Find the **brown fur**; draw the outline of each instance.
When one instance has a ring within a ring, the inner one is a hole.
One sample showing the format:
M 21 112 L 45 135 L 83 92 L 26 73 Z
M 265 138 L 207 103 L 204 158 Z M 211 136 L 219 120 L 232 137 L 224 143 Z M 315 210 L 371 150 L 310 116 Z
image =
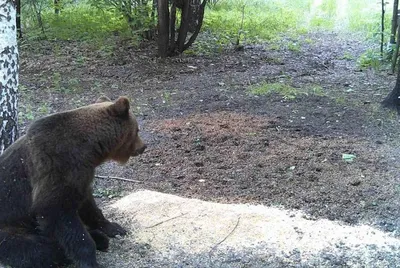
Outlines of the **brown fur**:
M 125 230 L 117 224 L 107 221 L 94 201 L 91 188 L 95 168 L 103 162 L 110 160 L 126 163 L 131 156 L 136 156 L 144 151 L 146 147 L 138 135 L 138 125 L 130 109 L 128 98 L 121 97 L 114 103 L 103 97 L 95 104 L 64 112 L 54 114 L 38 120 L 31 125 L 26 134 L 8 148 L 0 158 L 0 240 L 7 241 L 0 244 L 0 262 L 17 267 L 50 267 L 71 258 L 79 267 L 98 267 L 95 257 L 95 248 L 106 250 L 109 242 L 105 235 L 112 237 L 118 234 L 125 234 Z

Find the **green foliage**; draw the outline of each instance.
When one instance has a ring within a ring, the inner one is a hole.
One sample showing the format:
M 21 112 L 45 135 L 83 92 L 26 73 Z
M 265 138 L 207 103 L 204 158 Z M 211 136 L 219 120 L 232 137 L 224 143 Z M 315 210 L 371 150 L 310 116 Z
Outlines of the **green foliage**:
M 282 82 L 274 83 L 263 82 L 263 83 L 256 85 L 251 86 L 249 90 L 250 94 L 257 95 L 268 95 L 274 93 L 281 95 L 284 100 L 293 100 L 302 95 L 306 96 L 310 95 L 323 96 L 325 95 L 321 86 L 317 85 L 310 85 L 306 87 L 302 88 L 296 88 L 286 84 Z
M 207 10 L 203 26 L 203 29 L 213 33 L 217 41 L 223 44 L 230 44 L 234 43 L 240 30 L 243 39 L 247 42 L 256 42 L 260 40 L 270 40 L 276 38 L 279 33 L 286 31 L 296 25 L 297 21 L 297 17 L 294 13 L 278 3 L 274 3 L 256 0 L 251 2 L 247 1 L 233 0 L 229 1 L 222 1 L 217 4 L 211 9 Z M 242 20 L 243 15 L 243 29 L 240 28 Z M 243 13 L 244 6 L 244 15 Z
M 102 10 L 115 11 L 123 17 L 126 21 L 133 32 L 137 33 L 142 34 L 151 30 L 155 28 L 155 23 L 154 16 L 152 16 L 152 9 L 153 11 L 152 2 L 154 1 L 146 0 L 89 0 L 90 5 L 98 9 Z
M 96 9 L 87 4 L 82 3 L 76 4 L 64 6 L 59 15 L 55 14 L 53 9 L 47 5 L 45 9 L 41 12 L 44 30 L 44 35 L 37 25 L 35 16 L 26 12 L 30 10 L 28 7 L 22 15 L 25 32 L 27 37 L 35 39 L 45 37 L 49 39 L 64 40 L 80 40 L 84 41 L 89 40 L 100 40 L 110 36 L 116 33 L 127 36 L 131 34 L 129 26 L 122 16 L 111 10 L 102 10 Z
M 372 68 L 376 70 L 380 70 L 379 69 L 382 65 L 382 58 L 378 50 L 376 49 L 369 49 L 361 55 L 357 62 L 359 67 L 359 68 L 363 69 Z
M 296 98 L 299 94 L 305 94 L 298 89 L 297 89 L 289 85 L 287 85 L 283 83 L 261 83 L 261 84 L 251 87 L 250 92 L 255 95 L 267 95 L 272 93 L 276 93 L 281 95 L 285 100 L 292 100 Z
M 300 47 L 299 43 L 295 42 L 289 42 L 288 45 L 288 49 L 291 51 L 296 52 L 300 52 Z
M 380 14 L 380 7 L 378 3 L 367 0 L 352 0 L 347 2 L 347 7 L 343 2 L 335 0 L 324 0 L 320 1 L 304 0 L 296 0 L 266 1 L 256 0 L 252 1 L 236 0 L 221 0 L 210 6 L 206 13 L 204 25 L 205 30 L 215 35 L 217 41 L 227 45 L 233 42 L 241 30 L 244 42 L 256 42 L 260 40 L 274 40 L 283 34 L 292 33 L 303 33 L 305 28 L 316 28 L 329 29 L 338 28 L 345 31 L 359 31 L 368 32 L 370 37 L 379 32 Z M 243 7 L 244 5 L 244 18 L 243 29 L 240 29 Z M 390 21 L 390 16 L 386 15 L 386 25 L 389 29 Z M 390 8 L 388 9 L 386 14 L 390 14 Z
M 347 1 L 329 0 L 272 0 L 268 1 L 262 0 L 213 0 L 208 2 L 201 35 L 197 40 L 194 47 L 184 53 L 213 52 L 221 52 L 229 45 L 234 45 L 239 38 L 240 44 L 268 41 L 272 48 L 275 42 L 288 37 L 296 39 L 298 35 L 306 33 L 310 29 L 339 29 L 343 31 L 362 31 L 363 35 L 378 41 L 380 32 L 380 8 L 379 3 L 367 0 L 351 0 Z M 106 56 L 113 53 L 114 45 L 109 42 L 111 38 L 128 37 L 138 41 L 143 38 L 145 33 L 151 33 L 155 25 L 155 18 L 152 12 L 152 0 L 84 0 L 80 1 L 66 0 L 62 1 L 61 11 L 58 16 L 54 11 L 54 0 L 28 0 L 23 2 L 22 19 L 24 32 L 28 40 L 42 38 L 54 40 L 93 41 L 100 52 Z M 390 21 L 390 4 L 385 17 L 386 27 L 385 36 L 388 37 Z M 288 49 L 295 52 L 300 50 L 298 43 L 288 43 Z M 362 65 L 372 63 L 365 63 L 367 59 L 361 59 Z M 84 57 L 80 61 L 84 63 Z
M 75 78 L 71 78 L 67 80 L 61 76 L 62 75 L 58 72 L 54 72 L 52 78 L 51 83 L 52 81 L 52 85 L 51 89 L 57 92 L 65 94 L 76 93 L 81 91 L 82 90 L 79 79 Z
M 110 199 L 123 196 L 121 194 L 121 190 L 119 189 L 112 189 L 100 188 L 96 188 L 93 193 L 93 196 L 99 198 L 106 198 Z
M 346 51 L 343 55 L 343 56 L 338 59 L 347 60 L 353 60 L 354 58 L 354 56 L 350 53 Z
M 30 105 L 24 105 L 19 107 L 18 117 L 23 121 L 31 121 L 35 119 L 43 116 L 49 114 L 50 110 L 47 102 L 43 102 L 39 107 L 34 108 Z

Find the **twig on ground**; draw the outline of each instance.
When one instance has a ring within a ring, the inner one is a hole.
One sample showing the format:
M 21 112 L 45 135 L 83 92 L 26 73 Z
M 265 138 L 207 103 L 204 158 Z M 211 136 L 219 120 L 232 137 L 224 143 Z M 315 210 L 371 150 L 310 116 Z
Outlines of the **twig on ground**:
M 240 217 L 238 217 L 236 225 L 234 227 L 224 239 L 223 239 L 212 247 L 209 252 L 209 256 L 211 260 L 212 251 L 213 251 L 220 245 L 230 237 L 234 232 L 237 228 L 239 224 L 240 220 Z
M 155 224 L 144 228 L 148 229 L 153 228 L 157 226 L 167 222 L 183 216 L 189 213 L 187 212 L 188 213 L 184 213 L 174 217 L 168 219 Z
M 111 176 L 107 176 L 95 175 L 95 178 L 108 179 L 112 179 L 124 181 L 136 183 L 142 183 L 143 181 L 128 179 L 120 177 Z

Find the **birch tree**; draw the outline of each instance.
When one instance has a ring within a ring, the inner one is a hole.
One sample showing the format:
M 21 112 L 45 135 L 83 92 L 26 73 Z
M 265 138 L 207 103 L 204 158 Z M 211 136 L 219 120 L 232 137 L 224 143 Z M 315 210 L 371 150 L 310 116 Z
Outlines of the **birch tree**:
M 19 57 L 17 45 L 16 26 L 16 11 L 15 2 L 11 0 L 0 0 L 0 94 L 0 154 L 18 138 L 17 111 L 18 98 L 17 94 L 18 88 L 18 77 L 19 65 L 18 63 Z

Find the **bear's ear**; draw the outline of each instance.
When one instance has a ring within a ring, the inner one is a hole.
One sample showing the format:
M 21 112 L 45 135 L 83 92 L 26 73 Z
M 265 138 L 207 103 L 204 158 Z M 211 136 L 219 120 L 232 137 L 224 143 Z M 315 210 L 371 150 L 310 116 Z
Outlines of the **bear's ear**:
M 99 97 L 96 101 L 96 103 L 108 102 L 112 102 L 111 101 L 107 96 L 103 96 Z
M 128 114 L 129 113 L 130 105 L 129 100 L 125 97 L 120 97 L 114 102 L 116 103 L 112 104 L 109 108 L 112 114 L 119 116 L 123 116 Z

